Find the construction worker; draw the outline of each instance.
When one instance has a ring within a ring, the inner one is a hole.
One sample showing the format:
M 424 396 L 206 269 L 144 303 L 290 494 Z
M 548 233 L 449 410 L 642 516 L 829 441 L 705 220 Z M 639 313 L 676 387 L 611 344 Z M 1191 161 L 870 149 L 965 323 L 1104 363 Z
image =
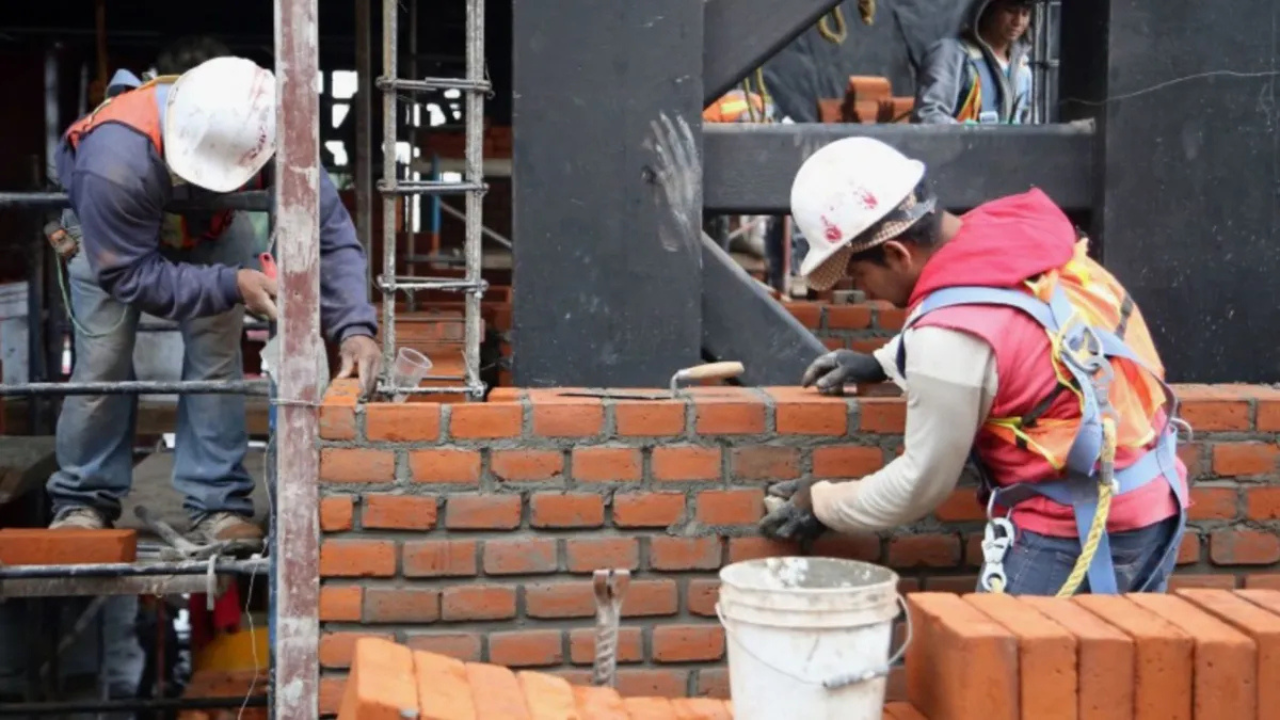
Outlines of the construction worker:
M 240 344 L 244 311 L 275 320 L 277 282 L 256 268 L 254 234 L 245 214 L 224 211 L 175 215 L 164 211 L 169 201 L 263 185 L 259 175 L 274 152 L 276 107 L 274 75 L 247 59 L 226 56 L 210 59 L 177 76 L 161 76 L 112 97 L 66 131 L 56 157 L 58 178 L 69 195 L 72 211 L 64 215 L 63 226 L 78 242 L 68 263 L 71 304 L 76 326 L 76 358 L 73 383 L 129 380 L 140 312 L 179 322 L 185 348 L 183 380 L 229 381 L 242 379 Z M 184 495 L 196 540 L 260 545 L 264 533 L 252 520 L 252 479 L 244 467 L 247 439 L 244 397 L 230 394 L 183 394 L 178 403 L 174 487 Z M 119 516 L 121 499 L 130 489 L 136 397 L 119 395 L 67 396 L 57 424 L 57 455 L 60 467 L 46 485 L 56 513 L 51 528 L 93 528 L 107 527 Z M 378 372 L 380 359 L 375 311 L 368 300 L 365 256 L 330 177 L 320 171 L 320 313 L 326 336 L 340 345 L 343 377 L 357 372 L 366 394 Z
M 875 139 L 850 137 L 823 147 L 801 166 L 791 191 L 794 220 L 814 242 L 800 269 L 812 287 L 828 288 L 847 274 L 868 296 L 909 310 L 904 332 L 872 356 L 841 349 L 816 359 L 801 380 L 824 393 L 839 394 L 845 384 L 891 379 L 906 391 L 905 452 L 881 470 L 857 481 L 795 481 L 770 487 L 772 511 L 760 523 L 767 536 L 805 541 L 825 532 L 873 532 L 901 527 L 924 517 L 952 494 L 971 451 L 984 479 L 979 494 L 990 516 L 984 548 L 983 589 L 1040 595 L 1069 591 L 1162 591 L 1173 568 L 1185 523 L 1186 469 L 1176 456 L 1176 404 L 1142 314 L 1124 288 L 1086 253 L 1087 247 L 1063 212 L 1038 189 L 988 202 L 959 217 L 940 210 L 926 183 L 925 166 Z
M 975 0 L 971 5 L 967 24 L 958 37 L 942 38 L 930 48 L 917 75 L 917 90 L 912 116 L 912 122 L 931 124 L 986 123 L 1018 124 L 1028 122 L 1031 105 L 1032 74 L 1029 64 L 1029 46 L 1026 37 L 1033 0 Z

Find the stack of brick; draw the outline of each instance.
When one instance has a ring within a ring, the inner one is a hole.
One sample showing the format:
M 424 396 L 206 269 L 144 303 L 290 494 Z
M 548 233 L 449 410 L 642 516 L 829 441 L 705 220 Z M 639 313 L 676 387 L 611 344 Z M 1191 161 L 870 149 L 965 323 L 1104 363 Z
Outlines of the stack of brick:
M 825 123 L 858 123 L 867 124 L 907 122 L 914 103 L 914 97 L 893 97 L 891 83 L 887 78 L 875 76 L 850 76 L 844 99 L 819 99 L 818 104 L 819 121 Z
M 611 688 L 575 685 L 557 676 L 531 671 L 514 672 L 500 665 L 469 662 L 376 639 L 363 639 L 355 645 L 352 668 L 338 716 L 339 720 L 400 720 L 407 717 L 422 720 L 732 720 L 731 703 L 713 699 L 670 699 L 662 697 L 624 697 Z
M 830 349 L 850 349 L 862 352 L 871 352 L 883 346 L 894 335 L 900 331 L 906 318 L 905 311 L 886 302 L 868 301 L 853 303 L 837 303 L 806 301 L 791 301 L 783 304 L 786 309 Z
M 910 702 L 927 718 L 954 720 L 1121 720 L 1138 718 L 1250 720 L 1280 716 L 1280 591 L 1189 589 L 1174 593 L 1058 598 L 916 593 L 907 597 L 915 635 L 906 658 L 907 692 Z
M 595 613 L 589 574 L 597 568 L 629 568 L 633 574 L 620 636 L 618 684 L 623 696 L 728 696 L 724 640 L 714 609 L 721 566 L 740 560 L 797 553 L 797 548 L 756 536 L 765 487 L 774 481 L 796 478 L 857 478 L 873 472 L 901 453 L 905 403 L 898 397 L 827 398 L 799 388 L 699 388 L 671 400 L 604 400 L 565 396 L 565 390 L 496 389 L 485 404 L 357 404 L 344 381 L 334 384 L 321 410 L 321 660 L 328 712 L 335 711 L 355 638 L 376 635 L 465 660 L 539 669 L 581 684 L 588 678 L 593 651 L 589 624 Z M 1173 587 L 1280 588 L 1280 446 L 1280 391 L 1266 386 L 1191 386 L 1176 386 L 1196 436 L 1179 450 L 1190 471 L 1194 501 Z M 927 519 L 881 534 L 822 537 L 813 552 L 884 564 L 900 573 L 902 591 L 969 592 L 976 586 L 984 515 L 971 487 L 962 486 Z M 888 686 L 891 699 L 905 700 L 904 678 L 896 673 Z

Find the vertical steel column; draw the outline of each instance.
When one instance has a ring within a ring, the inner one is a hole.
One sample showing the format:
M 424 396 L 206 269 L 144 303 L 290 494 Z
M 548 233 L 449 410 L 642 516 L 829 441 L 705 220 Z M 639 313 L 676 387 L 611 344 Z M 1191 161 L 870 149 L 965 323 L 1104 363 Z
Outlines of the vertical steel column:
M 464 244 L 466 279 L 473 287 L 467 291 L 465 300 L 464 363 L 466 382 L 469 388 L 480 388 L 480 346 L 481 298 L 485 289 L 480 283 L 482 271 L 482 214 L 484 189 L 467 191 L 465 201 L 465 237 Z M 483 187 L 483 92 L 474 88 L 465 93 L 466 163 L 466 176 L 464 181 Z M 468 0 L 466 24 L 467 80 L 477 84 L 485 81 L 484 0 Z
M 319 90 L 317 0 L 276 0 L 274 10 L 277 104 L 277 148 L 275 156 L 275 218 L 281 283 L 279 331 L 283 345 L 278 381 L 277 492 L 274 532 L 278 552 L 273 580 L 276 586 L 274 717 L 278 720 L 312 720 L 318 716 L 318 493 L 315 479 L 318 474 L 318 410 L 321 382 L 317 359 L 322 355 L 319 315 Z
M 383 366 L 386 376 L 390 378 L 395 352 L 395 330 L 394 325 L 396 296 L 394 287 L 396 278 L 396 194 L 383 192 L 383 283 L 378 284 L 382 288 L 383 314 Z M 396 187 L 397 98 L 393 88 L 388 88 L 383 94 L 383 180 L 386 187 Z M 397 12 L 398 0 L 383 0 L 383 79 L 388 80 L 395 79 L 397 70 Z M 391 290 L 384 289 L 389 285 Z
M 371 217 L 372 210 L 371 147 L 371 114 L 372 100 L 375 90 L 372 80 L 371 64 L 370 0 L 356 0 L 355 9 L 357 92 L 355 99 L 355 175 L 356 227 L 358 236 L 365 250 L 367 274 L 367 280 L 371 285 L 374 274 L 372 266 L 372 240 Z

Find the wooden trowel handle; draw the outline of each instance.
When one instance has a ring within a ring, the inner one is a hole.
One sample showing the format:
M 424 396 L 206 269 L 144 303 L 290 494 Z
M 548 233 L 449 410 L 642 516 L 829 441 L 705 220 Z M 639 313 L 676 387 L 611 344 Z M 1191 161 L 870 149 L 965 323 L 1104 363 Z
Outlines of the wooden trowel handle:
M 736 361 L 709 363 L 683 369 L 677 372 L 673 382 L 692 380 L 717 379 L 725 379 L 737 377 L 743 373 L 745 369 L 743 363 Z

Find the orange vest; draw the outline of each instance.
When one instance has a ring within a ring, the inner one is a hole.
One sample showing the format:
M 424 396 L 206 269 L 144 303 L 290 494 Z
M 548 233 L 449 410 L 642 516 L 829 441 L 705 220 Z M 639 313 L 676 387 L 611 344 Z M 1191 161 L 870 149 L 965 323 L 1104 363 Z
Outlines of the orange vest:
M 722 123 L 751 122 L 763 122 L 767 108 L 766 104 L 760 95 L 756 93 L 744 94 L 742 90 L 736 89 L 730 91 L 703 111 L 703 122 Z
M 159 155 L 163 158 L 162 119 L 157 92 L 162 83 L 172 83 L 178 76 L 161 76 L 137 87 L 105 100 L 86 116 L 73 123 L 64 134 L 64 139 L 76 150 L 84 137 L 98 127 L 108 123 L 117 123 L 133 129 L 148 138 Z M 175 213 L 165 213 L 161 230 L 161 243 L 183 249 L 189 249 L 202 242 L 215 240 L 229 227 L 234 217 L 234 211 L 221 209 L 212 215 L 206 231 L 192 235 L 186 217 Z

